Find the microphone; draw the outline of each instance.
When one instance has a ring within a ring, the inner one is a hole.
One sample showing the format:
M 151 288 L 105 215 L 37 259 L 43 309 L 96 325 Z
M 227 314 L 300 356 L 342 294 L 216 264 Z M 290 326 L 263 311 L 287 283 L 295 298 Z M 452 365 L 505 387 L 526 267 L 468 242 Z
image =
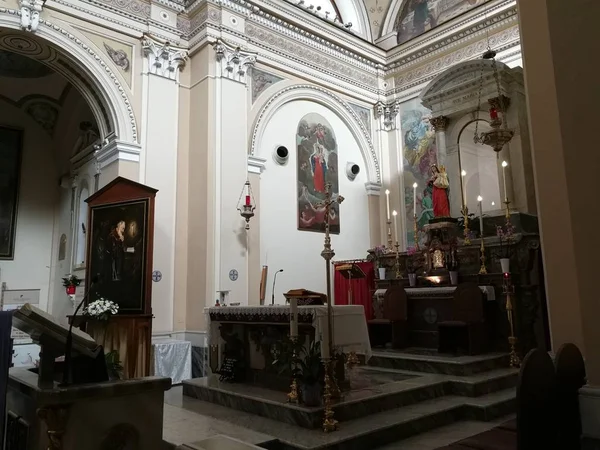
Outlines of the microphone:
M 88 298 L 90 293 L 92 292 L 92 288 L 99 282 L 99 275 L 95 275 L 90 281 L 90 284 L 82 300 L 76 308 L 71 321 L 66 341 L 65 349 L 63 377 L 62 385 L 68 385 L 72 383 L 72 376 L 71 369 L 72 357 L 73 335 L 72 330 L 77 314 Z
M 274 275 L 273 285 L 272 294 L 272 305 L 274 305 L 274 294 L 275 286 L 277 275 L 278 273 L 283 272 L 283 269 L 279 269 Z

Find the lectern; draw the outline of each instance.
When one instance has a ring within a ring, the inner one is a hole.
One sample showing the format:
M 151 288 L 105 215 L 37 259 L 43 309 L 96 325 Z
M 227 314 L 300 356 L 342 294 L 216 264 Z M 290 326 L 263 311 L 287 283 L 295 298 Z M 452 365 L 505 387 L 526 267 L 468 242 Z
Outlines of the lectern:
M 365 278 L 365 273 L 358 265 L 353 263 L 343 264 L 336 266 L 336 270 L 345 278 L 349 280 L 348 287 L 348 305 L 352 305 L 353 303 L 352 280 Z

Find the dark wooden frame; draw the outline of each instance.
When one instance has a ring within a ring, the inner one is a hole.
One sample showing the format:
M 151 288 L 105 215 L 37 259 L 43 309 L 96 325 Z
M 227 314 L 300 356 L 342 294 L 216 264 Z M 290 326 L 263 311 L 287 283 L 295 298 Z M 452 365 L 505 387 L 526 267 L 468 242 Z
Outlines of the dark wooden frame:
M 23 153 L 24 134 L 22 129 L 4 126 L 0 126 L 0 130 L 7 130 L 16 133 L 18 136 L 17 162 L 15 182 L 15 191 L 13 197 L 13 207 L 11 212 L 10 223 L 9 247 L 7 254 L 0 254 L 0 260 L 14 260 L 15 249 L 16 245 L 16 229 L 18 210 L 21 176 Z

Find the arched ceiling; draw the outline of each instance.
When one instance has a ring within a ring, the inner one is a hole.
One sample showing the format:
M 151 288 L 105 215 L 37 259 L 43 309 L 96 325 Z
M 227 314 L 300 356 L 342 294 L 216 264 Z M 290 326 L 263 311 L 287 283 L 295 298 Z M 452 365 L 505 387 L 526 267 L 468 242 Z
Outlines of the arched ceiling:
M 379 39 L 397 33 L 397 43 L 402 44 L 479 6 L 490 0 L 286 0 L 300 6 L 324 18 L 331 20 L 336 20 L 344 24 L 352 23 L 351 32 L 371 42 L 375 42 Z

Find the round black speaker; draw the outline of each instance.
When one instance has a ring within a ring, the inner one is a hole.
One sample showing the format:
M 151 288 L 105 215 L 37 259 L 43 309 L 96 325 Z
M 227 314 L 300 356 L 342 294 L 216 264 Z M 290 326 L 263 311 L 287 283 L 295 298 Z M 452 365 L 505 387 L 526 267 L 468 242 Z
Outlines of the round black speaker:
M 281 146 L 277 148 L 276 153 L 279 158 L 287 158 L 289 153 L 288 149 L 286 147 L 282 146 Z
M 358 175 L 359 171 L 360 173 L 360 168 L 357 164 L 353 164 L 351 167 L 351 173 L 354 175 Z

